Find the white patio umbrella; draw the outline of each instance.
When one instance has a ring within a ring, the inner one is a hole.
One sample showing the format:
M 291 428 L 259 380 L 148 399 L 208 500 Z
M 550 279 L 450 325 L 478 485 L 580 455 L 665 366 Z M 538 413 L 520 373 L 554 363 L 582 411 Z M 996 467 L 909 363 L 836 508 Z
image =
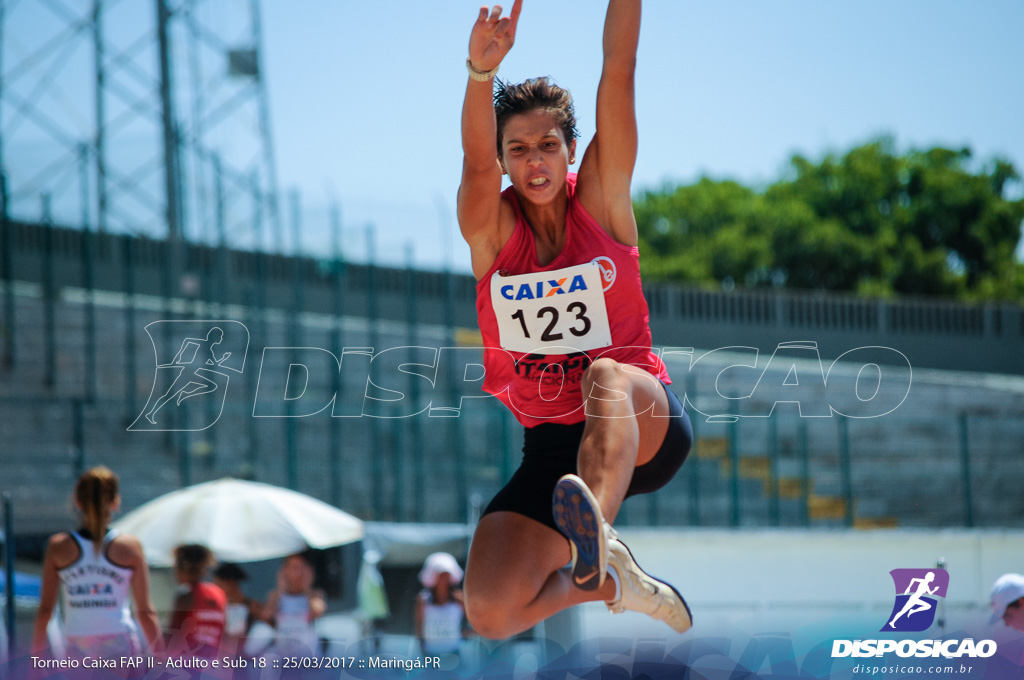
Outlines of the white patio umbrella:
M 364 534 L 364 522 L 351 515 L 307 495 L 266 484 L 227 478 L 187 487 L 161 496 L 126 514 L 113 524 L 114 529 L 137 536 L 144 548 L 146 558 L 151 566 L 173 566 L 173 549 L 179 544 L 200 543 L 210 548 L 219 559 L 224 561 L 243 562 L 276 558 L 311 548 L 328 548 L 360 540 Z

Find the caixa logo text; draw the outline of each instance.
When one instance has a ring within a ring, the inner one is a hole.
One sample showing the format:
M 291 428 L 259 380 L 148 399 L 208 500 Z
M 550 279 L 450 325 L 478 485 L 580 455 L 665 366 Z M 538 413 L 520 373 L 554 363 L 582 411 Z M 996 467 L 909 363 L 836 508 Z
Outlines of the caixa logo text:
M 569 283 L 569 277 L 532 283 L 522 283 L 517 286 L 513 285 L 505 285 L 500 288 L 500 292 L 503 297 L 510 300 L 536 299 L 588 289 L 585 281 L 582 275 L 575 275 Z

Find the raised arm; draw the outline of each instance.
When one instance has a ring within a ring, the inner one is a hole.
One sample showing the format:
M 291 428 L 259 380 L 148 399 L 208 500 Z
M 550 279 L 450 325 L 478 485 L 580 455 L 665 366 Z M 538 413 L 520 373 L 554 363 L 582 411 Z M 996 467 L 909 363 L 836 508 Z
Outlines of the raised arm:
M 471 73 L 468 79 L 461 124 L 464 161 L 457 208 L 461 232 L 471 247 L 474 271 L 480 276 L 487 270 L 501 246 L 499 232 L 501 205 L 500 191 L 502 170 L 497 158 L 496 135 L 496 123 L 493 106 L 493 73 L 513 45 L 518 18 L 521 8 L 521 0 L 515 0 L 511 13 L 508 17 L 501 17 L 502 7 L 496 4 L 489 12 L 487 7 L 481 7 L 479 16 L 472 29 L 469 45 L 469 66 Z
M 580 198 L 584 205 L 612 237 L 621 243 L 632 246 L 637 243 L 637 231 L 632 209 L 630 187 L 637 154 L 637 129 L 634 98 L 636 58 L 641 18 L 641 0 L 609 0 L 603 35 L 603 67 L 597 95 L 596 134 L 585 154 L 579 172 Z
M 417 596 L 415 600 L 414 613 L 414 633 L 420 645 L 421 652 L 426 653 L 424 649 L 425 634 L 424 630 L 425 612 L 425 601 L 421 596 Z
M 276 626 L 276 616 L 278 603 L 280 598 L 279 589 L 275 589 L 268 594 L 266 603 L 261 605 L 259 619 L 272 626 Z

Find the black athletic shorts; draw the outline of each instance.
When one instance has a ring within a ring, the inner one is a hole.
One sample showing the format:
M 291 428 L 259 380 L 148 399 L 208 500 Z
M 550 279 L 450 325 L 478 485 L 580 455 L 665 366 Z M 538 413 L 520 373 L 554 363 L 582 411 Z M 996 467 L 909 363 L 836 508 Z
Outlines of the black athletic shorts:
M 523 461 L 510 480 L 489 503 L 483 514 L 501 511 L 517 512 L 556 530 L 552 514 L 552 497 L 556 483 L 563 475 L 577 472 L 577 456 L 586 421 L 570 425 L 548 423 L 525 429 Z M 663 383 L 668 398 L 670 414 L 669 425 L 662 445 L 651 460 L 635 469 L 627 494 L 627 498 L 633 495 L 654 492 L 666 485 L 685 461 L 693 442 L 692 425 L 679 399 L 669 387 Z

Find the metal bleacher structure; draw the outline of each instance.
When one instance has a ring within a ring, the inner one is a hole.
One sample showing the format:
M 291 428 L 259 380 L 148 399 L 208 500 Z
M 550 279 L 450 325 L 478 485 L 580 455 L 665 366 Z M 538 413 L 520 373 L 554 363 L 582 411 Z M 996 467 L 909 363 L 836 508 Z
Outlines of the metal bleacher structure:
M 0 487 L 12 493 L 19 535 L 39 536 L 68 524 L 68 494 L 79 471 L 101 462 L 120 472 L 125 510 L 182 485 L 230 475 L 294 487 L 369 520 L 468 523 L 517 466 L 522 431 L 495 399 L 467 401 L 459 417 L 331 418 L 330 409 L 305 417 L 253 418 L 263 350 L 268 347 L 322 348 L 341 356 L 341 347 L 463 346 L 479 359 L 474 280 L 467 275 L 400 269 L 187 244 L 175 255 L 163 240 L 8 221 L 1 264 Z M 1008 304 L 969 304 L 920 300 L 872 300 L 829 294 L 771 291 L 715 291 L 652 283 L 647 288 L 655 346 L 701 349 L 665 355 L 679 395 L 687 394 L 697 438 L 691 458 L 667 488 L 627 502 L 621 520 L 636 525 L 709 526 L 1001 527 L 1018 525 L 1024 514 L 1024 455 L 1024 308 Z M 159 319 L 238 320 L 250 331 L 247 364 L 215 424 L 202 430 L 196 424 L 218 407 L 207 402 L 176 412 L 178 431 L 130 431 L 154 388 L 155 354 L 145 326 Z M 359 402 L 366 389 L 366 372 L 310 373 L 305 399 L 328 405 L 332 394 Z M 437 386 L 417 403 L 451 402 L 460 388 L 440 373 Z M 893 408 L 866 418 L 865 404 L 887 402 Z M 851 355 L 831 366 L 834 359 L 851 350 L 873 346 L 892 348 Z M 784 396 L 799 384 L 801 412 Z M 176 256 L 180 275 L 167 274 Z
M 70 522 L 69 492 L 80 470 L 103 462 L 122 475 L 124 510 L 177 487 L 228 475 L 291 486 L 372 521 L 469 522 L 517 465 L 522 431 L 495 399 L 468 400 L 459 417 L 335 418 L 326 410 L 301 417 L 253 417 L 267 347 L 349 348 L 460 347 L 479 359 L 474 282 L 470 276 L 272 254 L 254 244 L 285 250 L 258 4 L 158 0 L 147 13 L 139 3 L 10 3 L 0 14 L 0 119 L 0 473 L 0 489 L 12 493 L 18 534 L 41 536 Z M 698 350 L 665 354 L 678 393 L 688 400 L 697 436 L 691 459 L 665 489 L 626 503 L 621 522 L 674 526 L 1012 526 L 1024 518 L 1024 456 L 1024 307 L 1011 304 L 965 304 L 932 300 L 876 300 L 812 292 L 722 291 L 650 283 L 646 288 L 655 346 Z M 152 321 L 222 319 L 249 331 L 245 368 L 224 390 L 224 407 L 204 396 L 162 410 L 173 426 L 161 431 L 134 428 L 160 376 L 155 350 L 177 352 L 167 331 L 146 333 Z M 332 394 L 357 407 L 368 387 L 360 356 L 344 355 L 341 371 L 310 370 L 303 403 L 330 404 Z M 449 405 L 467 390 L 449 365 L 429 391 L 411 377 L 406 403 Z M 296 192 L 290 221 L 298 244 L 302 221 Z M 297 415 L 278 395 L 279 416 Z M 869 411 L 887 399 L 894 408 Z

